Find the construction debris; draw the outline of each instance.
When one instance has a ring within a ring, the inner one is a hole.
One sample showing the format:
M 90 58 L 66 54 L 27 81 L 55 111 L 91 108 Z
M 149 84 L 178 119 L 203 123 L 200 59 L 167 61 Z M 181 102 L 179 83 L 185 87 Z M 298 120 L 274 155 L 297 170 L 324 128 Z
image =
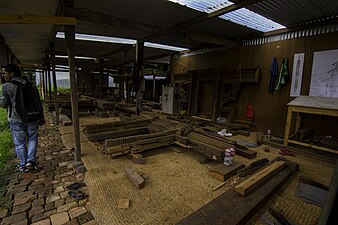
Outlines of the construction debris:
M 260 186 L 254 191 L 254 195 L 252 194 L 248 197 L 240 195 L 232 188 L 226 192 L 220 195 L 210 202 L 180 221 L 177 225 L 188 225 L 192 224 L 197 225 L 213 224 L 234 225 L 245 224 L 250 218 L 253 213 L 257 211 L 258 207 L 264 203 L 281 185 L 283 185 L 290 175 L 298 168 L 298 164 L 287 161 L 285 161 L 286 164 L 281 171 L 273 176 L 266 182 Z
M 145 179 L 138 174 L 138 173 L 134 171 L 130 168 L 126 168 L 125 171 L 126 174 L 129 180 L 133 183 L 139 188 L 137 189 L 142 189 L 145 185 Z
M 233 161 L 233 162 L 231 165 L 227 166 L 222 163 L 220 163 L 214 166 L 209 169 L 209 175 L 223 182 L 227 180 L 234 175 L 241 169 L 245 167 L 245 165 L 244 164 Z
M 241 183 L 236 186 L 235 187 L 235 191 L 240 194 L 244 196 L 252 192 L 258 187 L 270 178 L 276 173 L 283 169 L 283 167 L 287 164 L 283 161 L 278 161 L 269 165 L 253 175 L 245 180 Z
M 118 204 L 118 208 L 122 209 L 126 209 L 129 208 L 130 202 L 130 200 L 128 199 L 119 199 Z

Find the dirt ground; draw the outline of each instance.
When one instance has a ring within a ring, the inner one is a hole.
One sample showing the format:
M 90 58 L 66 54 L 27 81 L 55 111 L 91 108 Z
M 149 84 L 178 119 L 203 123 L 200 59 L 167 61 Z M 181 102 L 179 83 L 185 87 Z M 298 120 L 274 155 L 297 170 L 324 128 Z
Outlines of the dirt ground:
M 83 161 L 88 171 L 85 178 L 90 194 L 91 210 L 97 221 L 101 224 L 175 224 L 187 216 L 229 189 L 236 184 L 236 180 L 232 178 L 231 182 L 215 191 L 211 191 L 215 187 L 222 183 L 208 175 L 208 168 L 216 163 L 199 164 L 196 160 L 198 156 L 189 150 L 176 146 L 172 146 L 150 151 L 145 154 L 145 165 L 135 164 L 125 157 L 110 159 L 99 151 L 85 138 L 81 138 L 83 155 Z M 247 224 L 261 224 L 260 215 L 266 212 L 268 207 L 272 206 L 281 211 L 286 217 L 300 225 L 313 225 L 320 214 L 321 208 L 304 202 L 294 195 L 299 176 L 304 175 L 328 186 L 333 172 L 334 164 L 311 157 L 307 157 L 301 154 L 295 154 L 295 156 L 286 156 L 286 158 L 300 165 L 300 171 L 293 175 L 283 186 L 259 211 Z M 148 176 L 145 187 L 139 191 L 127 178 L 123 170 L 129 167 Z M 263 158 L 274 159 L 279 155 L 279 150 L 275 148 L 270 148 L 270 152 L 264 152 L 264 145 L 254 149 L 257 153 L 257 159 Z M 86 116 L 80 118 L 80 125 L 112 121 L 118 121 L 118 118 L 100 118 Z M 68 148 L 72 148 L 72 127 L 64 127 L 59 129 Z M 118 199 L 127 198 L 131 201 L 129 209 L 121 209 L 117 208 Z M 247 165 L 254 161 L 236 155 L 234 159 Z M 242 136 L 236 136 L 232 139 L 247 139 Z

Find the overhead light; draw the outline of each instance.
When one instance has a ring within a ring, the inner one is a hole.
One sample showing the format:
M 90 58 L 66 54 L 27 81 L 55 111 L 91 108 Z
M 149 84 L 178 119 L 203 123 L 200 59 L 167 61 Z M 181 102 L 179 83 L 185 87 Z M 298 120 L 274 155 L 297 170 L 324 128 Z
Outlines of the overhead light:
M 102 36 L 83 34 L 75 34 L 75 39 L 78 40 L 92 41 L 99 42 L 115 43 L 120 44 L 128 44 L 133 45 L 137 43 L 137 41 L 132 39 L 119 38 L 113 37 Z M 145 42 L 144 46 L 147 47 L 155 48 L 173 51 L 185 51 L 190 49 L 160 44 L 149 42 Z M 57 32 L 56 37 L 57 38 L 65 38 L 65 36 L 64 32 Z
M 75 55 L 75 59 L 81 59 L 92 60 L 96 60 L 96 58 L 90 57 L 76 56 Z M 60 55 L 55 55 L 56 58 L 68 58 L 68 56 Z
M 266 32 L 284 28 L 286 27 L 269 19 L 257 13 L 251 11 L 245 8 L 242 8 L 219 16 L 219 18 L 231 21 L 231 22 L 239 24 L 262 32 Z M 206 0 L 167 0 L 175 3 L 194 9 L 198 11 L 207 13 L 211 13 L 220 9 L 235 4 L 227 0 L 212 0 L 214 1 Z
M 99 42 L 115 43 L 122 44 L 136 44 L 136 40 L 122 38 L 118 38 L 105 36 L 101 36 L 84 34 L 80 34 L 76 33 L 75 35 L 75 39 L 78 40 L 92 41 Z M 65 38 L 65 36 L 64 32 L 57 32 L 56 37 L 57 38 Z
M 166 45 L 153 43 L 149 42 L 145 42 L 144 45 L 146 47 L 150 47 L 155 48 L 168 50 L 175 51 L 186 51 L 190 49 L 178 47 Z

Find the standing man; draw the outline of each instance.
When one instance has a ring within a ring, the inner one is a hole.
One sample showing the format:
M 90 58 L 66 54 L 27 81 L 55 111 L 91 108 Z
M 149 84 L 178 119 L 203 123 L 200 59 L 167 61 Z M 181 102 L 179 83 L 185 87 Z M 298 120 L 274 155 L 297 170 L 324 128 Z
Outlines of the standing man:
M 37 166 L 36 155 L 38 143 L 38 131 L 39 125 L 43 125 L 45 122 L 43 115 L 42 104 L 36 87 L 31 85 L 33 84 L 22 77 L 21 76 L 21 70 L 16 64 L 8 64 L 2 68 L 1 81 L 3 83 L 2 90 L 2 94 L 0 97 L 0 105 L 4 108 L 8 108 L 8 119 L 13 140 L 16 149 L 16 153 L 20 163 L 17 167 L 17 171 L 22 172 L 27 172 L 37 170 Z M 38 113 L 33 117 L 29 117 L 33 113 L 27 111 L 24 107 L 32 109 L 33 107 Z M 31 106 L 35 103 L 38 107 Z M 23 100 L 25 96 L 27 100 Z

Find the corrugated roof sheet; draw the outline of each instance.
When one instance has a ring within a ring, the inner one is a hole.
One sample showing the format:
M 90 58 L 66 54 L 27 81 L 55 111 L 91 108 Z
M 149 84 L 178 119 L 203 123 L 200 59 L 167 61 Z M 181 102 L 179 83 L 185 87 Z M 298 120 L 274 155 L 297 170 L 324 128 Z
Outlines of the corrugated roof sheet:
M 285 0 L 265 0 L 253 5 L 246 7 L 249 9 L 264 16 L 272 19 L 288 27 L 294 26 L 300 24 L 311 21 L 314 21 L 319 19 L 323 19 L 331 17 L 338 17 L 338 0 L 299 0 L 295 1 Z
M 245 26 L 249 27 L 256 30 L 264 32 L 271 31 L 283 28 L 285 28 L 284 26 L 273 21 L 263 16 L 249 10 L 245 8 L 241 8 L 243 9 L 236 10 L 220 16 L 220 18 Z M 227 0 L 171 0 L 167 0 L 169 1 L 178 3 L 197 10 L 202 12 L 211 13 L 220 9 L 235 4 Z

